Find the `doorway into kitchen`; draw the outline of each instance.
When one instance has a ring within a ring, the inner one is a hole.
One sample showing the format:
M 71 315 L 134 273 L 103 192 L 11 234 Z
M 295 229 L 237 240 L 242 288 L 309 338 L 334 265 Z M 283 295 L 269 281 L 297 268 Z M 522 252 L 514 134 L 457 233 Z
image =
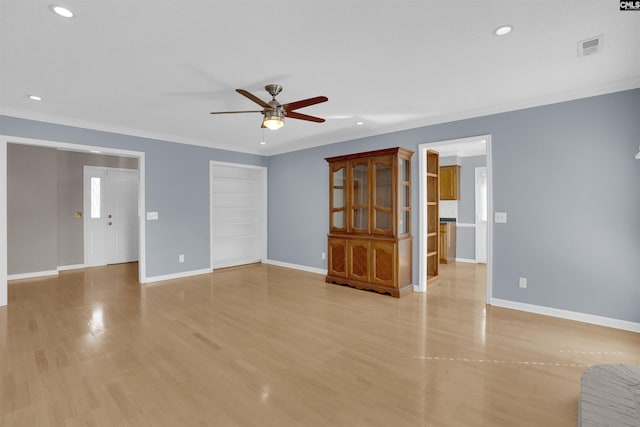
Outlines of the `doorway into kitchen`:
M 490 217 L 492 210 L 491 135 L 479 135 L 479 136 L 421 144 L 418 148 L 419 164 L 419 260 L 419 284 L 413 290 L 425 293 L 427 286 L 427 190 L 426 154 L 428 149 L 440 154 L 440 167 L 456 169 L 457 188 L 453 195 L 443 196 L 439 194 L 440 201 L 438 222 L 455 231 L 455 242 L 452 242 L 454 254 L 447 262 L 460 262 L 477 263 L 483 261 L 481 252 L 479 259 L 476 244 L 476 239 L 478 214 L 476 208 L 476 168 L 486 168 L 486 214 L 485 219 Z M 486 227 L 486 269 L 486 302 L 490 303 L 492 288 L 492 221 L 485 221 Z M 449 186 L 450 179 L 445 180 Z

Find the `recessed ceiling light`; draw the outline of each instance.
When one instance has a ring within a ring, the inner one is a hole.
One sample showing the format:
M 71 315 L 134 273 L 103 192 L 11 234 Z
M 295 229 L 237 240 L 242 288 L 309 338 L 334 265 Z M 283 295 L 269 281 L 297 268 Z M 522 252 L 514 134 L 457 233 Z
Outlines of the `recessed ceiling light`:
M 35 101 L 42 101 L 42 97 L 35 95 L 28 95 L 28 98 Z
M 513 28 L 512 26 L 508 25 L 502 25 L 504 26 L 500 26 L 495 29 L 494 28 L 493 34 L 497 36 L 504 36 L 512 32 Z
M 64 7 L 55 5 L 54 6 L 53 4 L 49 6 L 52 11 L 58 15 L 67 18 L 72 18 L 74 17 L 74 13 L 70 10 Z
M 363 123 L 365 122 L 360 121 L 356 122 L 357 127 L 358 126 L 361 126 L 365 124 Z
M 266 144 L 266 142 L 265 141 L 261 141 L 260 144 L 260 145 L 265 146 Z

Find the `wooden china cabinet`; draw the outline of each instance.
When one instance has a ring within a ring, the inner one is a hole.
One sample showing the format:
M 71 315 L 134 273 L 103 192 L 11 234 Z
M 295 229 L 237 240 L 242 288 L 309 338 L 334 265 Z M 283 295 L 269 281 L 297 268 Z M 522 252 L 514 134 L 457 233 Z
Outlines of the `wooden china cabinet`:
M 328 237 L 328 274 L 325 281 L 389 294 L 396 297 L 412 289 L 411 184 L 411 151 L 400 147 L 327 158 L 329 164 L 330 226 Z

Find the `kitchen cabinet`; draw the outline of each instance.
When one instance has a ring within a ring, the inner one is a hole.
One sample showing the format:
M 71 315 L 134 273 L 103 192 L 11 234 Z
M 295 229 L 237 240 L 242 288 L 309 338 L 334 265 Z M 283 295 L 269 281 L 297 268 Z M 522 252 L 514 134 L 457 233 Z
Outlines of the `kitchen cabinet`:
M 440 200 L 458 200 L 460 192 L 460 166 L 456 165 L 450 166 L 440 166 Z
M 440 263 L 446 264 L 455 262 L 456 256 L 456 223 L 440 223 L 440 239 L 439 241 L 440 245 Z
M 397 147 L 387 149 L 327 158 L 329 165 L 329 204 L 328 271 L 325 281 L 389 294 L 396 297 L 412 289 L 411 184 L 411 161 L 412 151 Z

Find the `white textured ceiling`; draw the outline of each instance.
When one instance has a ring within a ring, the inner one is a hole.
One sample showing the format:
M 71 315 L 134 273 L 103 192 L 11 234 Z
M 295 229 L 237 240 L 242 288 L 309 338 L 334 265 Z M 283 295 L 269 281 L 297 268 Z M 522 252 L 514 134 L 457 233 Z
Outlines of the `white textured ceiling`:
M 65 0 L 60 2 L 78 15 L 66 20 L 51 13 L 48 5 L 56 0 L 0 0 L 0 113 L 10 115 L 247 152 L 273 154 L 444 121 L 626 89 L 640 86 L 640 12 L 621 12 L 617 1 L 509 0 L 505 1 L 293 0 L 183 0 L 179 1 Z M 260 114 L 212 116 L 209 111 L 256 109 L 256 105 L 233 90 L 242 87 L 267 100 L 264 84 L 279 83 L 285 88 L 278 98 L 282 103 L 320 95 L 328 96 L 329 102 L 299 110 L 303 113 L 329 118 L 322 124 L 289 119 L 281 130 L 265 131 L 266 147 L 261 148 Z M 597 55 L 578 59 L 576 42 L 604 34 L 604 51 Z M 514 25 L 513 33 L 497 39 L 491 31 L 502 23 Z M 45 98 L 37 103 L 25 97 L 31 93 Z

